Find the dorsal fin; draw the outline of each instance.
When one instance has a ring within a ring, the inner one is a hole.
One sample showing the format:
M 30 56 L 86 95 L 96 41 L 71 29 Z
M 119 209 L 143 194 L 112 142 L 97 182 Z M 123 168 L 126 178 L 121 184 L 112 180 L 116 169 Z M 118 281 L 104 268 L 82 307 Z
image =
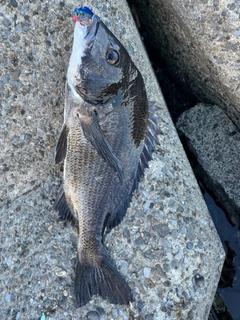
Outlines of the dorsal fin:
M 105 225 L 107 232 L 119 224 L 122 220 L 131 201 L 132 195 L 138 185 L 140 179 L 143 173 L 145 168 L 148 167 L 148 163 L 152 158 L 152 154 L 156 146 L 159 142 L 157 136 L 161 132 L 158 127 L 159 120 L 160 120 L 158 116 L 154 113 L 158 108 L 155 106 L 149 105 L 149 115 L 147 131 L 142 152 L 139 159 L 138 167 L 135 174 L 131 191 L 121 205 L 117 212 L 108 216 L 110 217 L 106 220 Z

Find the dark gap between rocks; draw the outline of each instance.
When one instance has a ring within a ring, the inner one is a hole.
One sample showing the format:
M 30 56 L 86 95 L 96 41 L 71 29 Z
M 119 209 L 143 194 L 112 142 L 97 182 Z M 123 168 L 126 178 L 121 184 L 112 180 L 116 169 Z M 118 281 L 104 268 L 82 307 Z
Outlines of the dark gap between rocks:
M 187 147 L 186 143 L 182 140 L 183 145 L 197 179 L 207 206 L 225 250 L 226 254 L 226 258 L 212 308 L 209 316 L 209 320 L 235 320 L 240 319 L 240 309 L 238 306 L 240 299 L 240 268 L 238 267 L 240 264 L 240 232 L 238 228 L 231 225 L 227 218 L 227 213 L 220 208 L 220 204 L 216 204 L 213 193 L 209 189 L 201 180 L 194 170 L 196 166 L 196 159 L 190 152 Z M 173 121 L 175 123 L 182 112 L 195 106 L 198 102 L 202 102 L 195 96 L 189 92 L 189 88 L 180 87 L 177 82 L 177 76 L 169 72 L 171 61 L 167 62 L 161 57 L 159 52 L 151 45 L 151 40 L 146 29 L 143 29 L 140 25 L 139 30 L 147 52 L 167 105 Z M 137 25 L 141 24 L 141 17 L 137 16 L 133 1 L 129 0 L 130 9 L 134 9 L 132 13 Z

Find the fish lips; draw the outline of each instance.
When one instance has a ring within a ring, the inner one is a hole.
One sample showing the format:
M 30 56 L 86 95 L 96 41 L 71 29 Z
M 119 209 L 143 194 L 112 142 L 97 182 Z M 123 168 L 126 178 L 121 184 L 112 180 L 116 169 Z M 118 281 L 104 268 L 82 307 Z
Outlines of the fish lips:
M 100 19 L 97 15 L 93 15 L 92 20 L 92 22 L 88 30 L 87 34 L 84 39 L 85 43 L 88 47 L 91 47 L 96 37 L 96 36 L 99 26 L 101 20 Z

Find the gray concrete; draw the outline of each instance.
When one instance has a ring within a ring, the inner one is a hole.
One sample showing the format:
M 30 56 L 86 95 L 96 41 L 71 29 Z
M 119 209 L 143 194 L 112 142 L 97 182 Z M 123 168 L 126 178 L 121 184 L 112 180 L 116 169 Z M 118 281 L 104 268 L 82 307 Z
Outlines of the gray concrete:
M 236 225 L 240 226 L 240 196 L 239 192 L 240 188 L 240 134 L 236 127 L 228 118 L 218 106 L 214 106 L 199 104 L 193 108 L 183 113 L 179 118 L 177 125 L 179 132 L 183 134 L 191 151 L 195 154 L 198 162 L 196 169 L 198 173 L 216 196 L 216 198 L 227 211 L 232 222 Z
M 1 209 L 0 258 L 0 307 L 2 319 L 62 319 L 66 320 L 75 319 L 182 319 L 207 320 L 219 277 L 224 255 L 219 239 L 162 97 L 125 1 L 89 1 L 88 5 L 101 17 L 124 44 L 144 76 L 146 82 L 149 99 L 159 104 L 160 127 L 162 133 L 159 137 L 160 145 L 141 182 L 123 222 L 107 236 L 106 243 L 110 254 L 132 288 L 134 301 L 129 307 L 111 305 L 97 296 L 83 308 L 75 308 L 72 294 L 77 234 L 71 225 L 59 222 L 57 214 L 52 208 L 62 177 L 61 166 L 54 166 L 54 150 L 63 119 L 64 85 L 73 34 L 73 20 L 70 13 L 77 3 L 73 1 L 39 1 L 23 2 L 13 0 L 2 2 L 0 17 L 1 32 L 0 51 L 0 92 L 1 98 L 0 145 L 1 149 L 0 170 L 1 177 L 0 202 Z
M 165 60 L 165 64 L 173 76 L 182 87 L 190 94 L 194 93 L 197 99 L 206 103 L 218 104 L 228 115 L 233 122 L 240 128 L 240 76 L 239 72 L 240 66 L 239 58 L 240 44 L 240 25 L 239 21 L 240 5 L 240 1 L 226 0 L 222 1 L 216 0 L 197 0 L 193 1 L 187 0 L 134 0 L 135 9 L 142 18 L 139 19 L 144 31 L 149 31 L 148 39 Z

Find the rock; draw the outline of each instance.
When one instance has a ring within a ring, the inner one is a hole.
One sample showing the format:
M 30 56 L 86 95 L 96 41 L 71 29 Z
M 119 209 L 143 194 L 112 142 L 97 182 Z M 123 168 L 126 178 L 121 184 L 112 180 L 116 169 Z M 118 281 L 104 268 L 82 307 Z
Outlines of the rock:
M 87 314 L 86 318 L 90 320 L 96 320 L 100 319 L 99 314 L 95 311 L 89 311 Z
M 11 6 L 16 8 L 17 6 L 18 8 L 18 2 L 15 0 L 10 0 L 9 2 Z
M 7 20 L 9 19 L 4 19 L 2 22 L 3 25 L 7 28 L 11 25 L 11 21 Z
M 218 202 L 226 209 L 233 224 L 240 226 L 240 173 L 240 134 L 237 128 L 229 119 L 220 107 L 202 104 L 198 104 L 193 108 L 186 111 L 180 116 L 177 122 L 177 127 L 180 134 L 184 136 L 187 144 L 190 149 L 196 157 L 199 165 L 196 167 L 199 177 L 204 180 L 206 186 L 208 186 L 215 195 Z
M 10 77 L 11 75 L 12 80 L 17 80 L 19 77 L 21 73 L 21 70 L 16 70 L 12 72 L 11 71 Z
M 134 9 L 138 14 L 138 24 L 140 24 L 146 41 L 150 42 L 156 52 L 163 60 L 163 65 L 176 81 L 194 101 L 197 99 L 206 103 L 215 103 L 221 107 L 228 115 L 231 120 L 240 128 L 240 97 L 239 70 L 240 66 L 239 59 L 240 42 L 239 15 L 239 2 L 230 0 L 220 1 L 216 0 L 212 1 L 203 0 L 199 1 L 173 0 L 133 0 Z

